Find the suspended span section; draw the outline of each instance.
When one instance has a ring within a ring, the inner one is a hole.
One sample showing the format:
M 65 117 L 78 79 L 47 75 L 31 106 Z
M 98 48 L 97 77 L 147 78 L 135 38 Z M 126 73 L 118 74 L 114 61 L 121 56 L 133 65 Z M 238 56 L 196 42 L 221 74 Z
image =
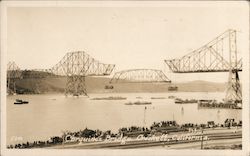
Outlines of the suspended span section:
M 165 82 L 170 83 L 171 81 L 161 70 L 151 69 L 132 69 L 128 70 L 125 70 L 117 72 L 114 75 L 110 81 L 110 83 L 119 83 L 124 82 L 128 83 L 137 82 L 147 82 L 151 83 L 160 82 Z

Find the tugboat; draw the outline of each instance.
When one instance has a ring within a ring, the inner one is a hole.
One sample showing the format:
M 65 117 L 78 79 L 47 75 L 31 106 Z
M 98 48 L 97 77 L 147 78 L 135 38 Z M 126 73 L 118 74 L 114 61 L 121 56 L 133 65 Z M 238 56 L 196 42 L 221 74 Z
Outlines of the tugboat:
M 28 104 L 29 102 L 28 101 L 24 101 L 19 99 L 15 99 L 17 100 L 13 103 L 16 104 Z

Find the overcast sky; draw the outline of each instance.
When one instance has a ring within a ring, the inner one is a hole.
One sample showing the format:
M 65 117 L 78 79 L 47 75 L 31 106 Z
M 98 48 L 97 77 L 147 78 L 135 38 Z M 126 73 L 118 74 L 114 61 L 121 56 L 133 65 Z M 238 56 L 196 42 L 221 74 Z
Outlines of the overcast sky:
M 173 7 L 169 7 L 124 7 L 113 8 L 107 7 L 97 8 L 93 7 L 63 8 L 9 8 L 7 16 L 8 23 L 7 58 L 8 61 L 15 61 L 21 69 L 44 68 L 49 68 L 56 64 L 67 52 L 76 51 L 85 51 L 94 58 L 104 63 L 116 64 L 116 71 L 127 69 L 140 68 L 154 68 L 168 71 L 163 61 L 165 59 L 171 59 L 180 57 L 202 46 L 223 32 L 230 28 L 235 29 L 239 31 L 237 40 L 238 52 L 243 53 L 244 46 L 243 43 L 248 31 L 248 15 L 247 5 L 244 9 L 236 6 L 218 5 L 206 7 Z M 214 76 L 220 77 L 219 82 L 227 81 L 227 73 L 219 74 L 208 74 L 173 74 L 168 74 L 169 77 L 178 81 L 185 81 L 197 79 L 213 81 Z

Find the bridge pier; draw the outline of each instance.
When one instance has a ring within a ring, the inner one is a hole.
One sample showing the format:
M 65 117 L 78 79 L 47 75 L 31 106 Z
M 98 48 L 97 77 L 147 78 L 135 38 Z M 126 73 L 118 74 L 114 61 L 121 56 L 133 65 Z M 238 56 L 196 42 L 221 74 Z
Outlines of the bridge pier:
M 228 102 L 231 102 L 229 101 L 236 103 L 242 102 L 242 95 L 240 82 L 239 77 L 237 70 L 230 70 L 229 73 L 229 78 L 226 92 L 226 96 L 225 100 Z
M 79 75 L 73 75 L 71 76 L 67 76 L 67 80 L 66 84 L 65 93 L 66 97 L 68 95 L 70 95 L 76 96 L 83 95 L 87 96 L 87 93 L 85 83 L 85 76 Z

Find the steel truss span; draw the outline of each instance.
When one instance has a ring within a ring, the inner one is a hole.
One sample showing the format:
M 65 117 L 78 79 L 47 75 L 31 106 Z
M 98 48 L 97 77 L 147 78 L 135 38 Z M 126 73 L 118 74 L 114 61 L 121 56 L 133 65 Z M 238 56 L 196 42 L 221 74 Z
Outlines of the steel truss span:
M 235 55 L 234 61 L 236 59 L 233 64 L 230 64 L 230 58 L 231 60 L 229 53 L 231 47 L 233 43 L 231 38 L 234 36 L 236 37 L 236 31 L 234 30 L 228 30 L 205 45 L 182 57 L 178 59 L 165 60 L 165 62 L 171 70 L 175 73 L 182 73 L 203 72 L 226 72 L 230 70 L 232 67 L 232 70 L 242 71 L 242 58 L 238 59 Z
M 234 103 L 242 102 L 242 95 L 238 71 L 242 71 L 242 58 L 238 59 L 237 53 L 236 30 L 229 29 L 225 32 L 217 37 L 213 40 L 200 48 L 184 56 L 179 59 L 165 60 L 165 62 L 173 73 L 187 73 L 210 72 L 229 72 L 228 86 L 227 87 L 225 100 L 229 102 L 236 102 Z
M 88 55 L 86 52 L 82 51 L 79 51 L 75 52 L 70 52 L 65 55 L 58 63 L 51 68 L 49 69 L 40 69 L 24 70 L 20 70 L 20 68 L 13 63 L 8 63 L 8 68 L 7 77 L 10 78 L 16 77 L 17 71 L 22 75 L 17 78 L 40 78 L 53 77 L 66 76 L 67 80 L 65 90 L 65 94 L 68 95 L 87 95 L 85 84 L 85 77 L 88 76 L 103 76 L 110 75 L 113 70 L 115 66 L 116 65 L 110 64 L 104 64 Z
M 161 70 L 151 69 L 132 69 L 130 70 L 125 70 L 118 72 L 115 73 L 113 77 L 110 81 L 110 83 L 125 82 L 127 83 L 132 82 L 152 82 L 150 83 L 157 82 L 166 82 L 170 83 L 171 82 L 168 78 Z
M 115 66 L 116 65 L 110 64 L 105 64 L 98 61 L 91 57 L 86 53 L 83 51 L 79 51 L 75 52 L 72 52 L 68 53 L 54 66 L 50 69 L 51 71 L 54 75 L 67 76 L 67 80 L 66 84 L 65 93 L 66 95 L 70 94 L 75 95 L 87 95 L 87 93 L 85 83 L 85 77 L 88 76 L 101 76 L 110 75 L 113 70 Z
M 101 76 L 110 75 L 110 74 L 113 70 L 115 66 L 116 65 L 110 64 L 105 64 L 93 58 L 83 51 L 79 51 L 75 52 L 70 52 L 65 55 L 57 64 L 50 69 L 52 73 L 56 75 L 69 76 L 79 75 L 84 76 Z

